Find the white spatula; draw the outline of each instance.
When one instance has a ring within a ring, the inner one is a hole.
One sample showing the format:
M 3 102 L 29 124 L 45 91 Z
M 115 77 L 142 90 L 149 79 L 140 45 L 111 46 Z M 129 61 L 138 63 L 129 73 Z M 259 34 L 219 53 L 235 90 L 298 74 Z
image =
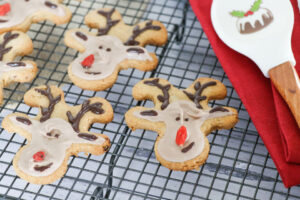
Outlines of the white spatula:
M 270 77 L 275 86 L 289 106 L 300 128 L 300 83 L 299 78 L 294 68 L 296 64 L 291 47 L 291 39 L 294 22 L 294 17 L 293 8 L 289 0 L 213 0 L 211 11 L 211 17 L 213 25 L 218 35 L 228 46 L 253 60 L 258 66 L 266 77 Z

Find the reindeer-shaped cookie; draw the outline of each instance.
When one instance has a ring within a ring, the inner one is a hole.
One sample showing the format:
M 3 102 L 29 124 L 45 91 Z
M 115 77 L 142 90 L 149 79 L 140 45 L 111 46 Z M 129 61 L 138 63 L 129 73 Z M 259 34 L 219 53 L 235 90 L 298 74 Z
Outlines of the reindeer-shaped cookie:
M 111 121 L 113 117 L 113 111 L 111 105 L 104 99 L 96 97 L 84 101 L 82 105 L 74 106 L 70 106 L 65 103 L 63 91 L 55 86 L 40 86 L 30 90 L 25 94 L 24 99 L 25 103 L 33 107 L 40 107 L 40 111 L 36 117 L 32 118 L 20 113 L 11 114 L 5 117 L 2 123 L 3 128 L 9 132 L 16 132 L 27 139 L 28 143 L 18 151 L 13 161 L 13 165 L 17 174 L 22 178 L 34 184 L 47 184 L 55 181 L 66 173 L 69 156 L 76 155 L 80 152 L 84 152 L 99 155 L 108 151 L 110 144 L 109 138 L 106 135 L 87 132 L 91 125 L 96 122 L 107 123 Z
M 0 7 L 0 33 L 1 33 L 13 30 L 17 30 L 25 32 L 29 29 L 31 24 L 46 20 L 49 20 L 58 25 L 63 24 L 69 21 L 71 17 L 71 13 L 68 8 L 60 4 L 63 0 L 2 0 Z
M 0 104 L 2 103 L 3 97 L 3 88 L 13 82 L 28 82 L 34 79 L 35 75 L 36 77 L 37 68 L 35 63 L 31 61 L 13 61 L 18 56 L 23 56 L 31 53 L 33 49 L 33 45 L 31 40 L 25 33 L 17 31 L 13 31 L 11 32 L 7 32 L 0 35 Z
M 128 125 L 131 129 L 145 129 L 154 131 L 158 133 L 158 137 L 155 144 L 155 153 L 158 160 L 161 164 L 170 169 L 185 171 L 199 168 L 199 166 L 205 163 L 209 153 L 209 143 L 206 136 L 213 130 L 225 128 L 226 129 L 232 128 L 238 120 L 236 110 L 228 107 L 221 107 L 209 108 L 208 101 L 216 99 L 223 99 L 226 95 L 226 87 L 220 82 L 216 80 L 208 78 L 199 78 L 188 88 L 184 90 L 180 90 L 171 85 L 169 82 L 163 79 L 154 78 L 143 80 L 133 87 L 133 97 L 138 100 L 150 99 L 155 103 L 155 108 L 135 107 L 126 112 L 125 118 Z
M 123 69 L 134 68 L 145 71 L 153 70 L 157 66 L 158 62 L 157 58 L 154 53 L 149 53 L 145 48 L 141 47 L 147 44 L 162 45 L 167 41 L 167 32 L 164 26 L 159 21 L 147 21 L 134 26 L 125 25 L 120 14 L 115 9 L 100 9 L 91 12 L 86 16 L 85 20 L 88 26 L 95 28 L 98 28 L 98 33 L 89 32 L 83 29 L 73 29 L 68 31 L 65 36 L 65 41 L 66 45 L 79 51 L 79 56 L 68 66 L 68 73 L 73 83 L 83 89 L 98 91 L 106 89 L 112 86 L 116 81 L 119 71 Z

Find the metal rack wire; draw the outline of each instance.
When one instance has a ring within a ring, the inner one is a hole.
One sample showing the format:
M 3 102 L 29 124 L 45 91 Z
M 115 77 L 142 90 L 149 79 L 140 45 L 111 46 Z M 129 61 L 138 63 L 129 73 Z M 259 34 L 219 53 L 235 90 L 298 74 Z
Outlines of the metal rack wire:
M 52 184 L 42 186 L 30 184 L 16 176 L 12 166 L 13 157 L 20 147 L 26 143 L 25 139 L 16 134 L 9 134 L 1 128 L 0 141 L 0 198 L 11 199 L 105 199 L 241 199 L 300 199 L 300 187 L 285 189 L 276 169 L 263 143 L 259 137 L 244 107 L 218 62 L 200 25 L 188 4 L 185 0 L 180 1 L 176 0 L 145 1 L 139 0 L 88 0 L 80 1 L 69 0 L 64 2 L 74 13 L 71 23 L 61 26 L 56 26 L 47 22 L 33 25 L 28 33 L 34 42 L 34 52 L 28 58 L 36 61 L 39 67 L 39 72 L 37 77 L 32 83 L 12 85 L 5 90 L 5 102 L 0 108 L 1 121 L 7 114 L 14 112 L 20 112 L 32 115 L 37 114 L 37 109 L 28 107 L 22 100 L 24 93 L 33 86 L 43 84 L 53 84 L 61 86 L 65 92 L 67 104 L 80 104 L 86 99 L 96 95 L 105 98 L 113 105 L 115 113 L 114 121 L 107 125 L 95 124 L 90 131 L 102 132 L 110 137 L 112 146 L 108 153 L 102 156 L 96 156 L 80 154 L 76 157 L 70 158 L 68 171 L 64 177 Z M 151 102 L 136 102 L 131 95 L 131 89 L 139 80 L 150 77 L 159 77 L 167 79 L 178 88 L 186 88 L 195 78 L 204 76 L 221 80 L 227 87 L 228 91 L 227 98 L 215 104 L 230 106 L 238 109 L 240 121 L 234 129 L 214 132 L 208 137 L 211 144 L 211 152 L 206 164 L 198 170 L 183 172 L 170 171 L 158 163 L 154 156 L 153 147 L 157 134 L 152 132 L 139 130 L 134 132 L 129 130 L 124 121 L 124 114 L 130 108 L 137 105 L 151 106 Z M 169 35 L 168 43 L 163 47 L 146 47 L 151 51 L 155 51 L 160 59 L 159 67 L 154 72 L 144 72 L 130 69 L 121 72 L 115 85 L 110 89 L 100 92 L 84 91 L 72 84 L 68 78 L 66 71 L 68 65 L 76 56 L 77 52 L 66 47 L 63 42 L 63 36 L 66 30 L 75 27 L 86 27 L 82 21 L 88 11 L 100 7 L 114 7 L 122 13 L 126 22 L 132 24 L 144 19 L 156 19 L 162 21 L 168 29 Z

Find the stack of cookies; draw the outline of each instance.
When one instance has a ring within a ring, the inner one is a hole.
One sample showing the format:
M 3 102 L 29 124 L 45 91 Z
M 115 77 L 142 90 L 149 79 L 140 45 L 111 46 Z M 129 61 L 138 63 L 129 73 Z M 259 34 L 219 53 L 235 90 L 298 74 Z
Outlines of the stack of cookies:
M 40 184 L 48 184 L 54 182 L 65 174 L 69 157 L 80 152 L 90 153 L 94 155 L 100 155 L 110 150 L 110 140 L 105 134 L 88 132 L 90 127 L 94 123 L 110 123 L 113 119 L 113 108 L 107 100 L 97 97 L 91 98 L 76 106 L 65 104 L 63 91 L 56 86 L 49 86 L 44 85 L 31 88 L 25 93 L 24 100 L 27 105 L 40 108 L 37 116 L 33 118 L 21 113 L 7 114 L 2 123 L 2 127 L 9 132 L 21 134 L 29 142 L 19 150 L 15 156 L 13 162 L 14 169 L 19 176 L 31 183 Z M 157 77 L 139 81 L 133 88 L 133 97 L 137 100 L 153 100 L 154 108 L 138 107 L 131 108 L 125 115 L 126 122 L 131 129 L 145 129 L 157 132 L 158 136 L 154 148 L 158 161 L 164 166 L 172 170 L 179 170 L 183 171 L 196 169 L 205 163 L 209 153 L 209 143 L 206 136 L 215 129 L 231 129 L 237 122 L 237 110 L 227 107 L 218 107 L 212 108 L 208 106 L 209 101 L 226 98 L 226 87 L 219 81 L 209 78 L 199 78 L 189 87 L 184 90 L 179 90 L 166 80 Z M 68 73 L 70 80 L 77 86 L 85 90 L 101 91 L 113 86 L 117 79 L 119 71 L 130 68 L 134 68 L 144 71 L 150 71 L 155 69 L 159 63 L 156 54 L 143 48 L 147 45 L 163 46 L 167 41 L 167 31 L 164 25 L 159 21 L 149 20 L 132 26 L 125 24 L 119 12 L 114 9 L 101 8 L 88 13 L 85 18 L 85 22 L 88 27 L 97 29 L 97 33 L 82 29 L 71 29 L 66 32 L 64 40 L 67 46 L 80 52 L 77 58 L 68 65 Z M 1 78 L 0 99 L 3 100 L 3 87 L 12 82 L 29 82 L 33 80 L 37 72 L 37 65 L 32 61 L 15 61 L 15 57 L 30 54 L 33 49 L 32 41 L 25 33 L 32 23 L 49 20 L 58 25 L 69 22 L 71 14 L 69 9 L 61 4 L 61 0 L 20 0 L 16 1 L 2 0 L 0 7 L 0 68 Z

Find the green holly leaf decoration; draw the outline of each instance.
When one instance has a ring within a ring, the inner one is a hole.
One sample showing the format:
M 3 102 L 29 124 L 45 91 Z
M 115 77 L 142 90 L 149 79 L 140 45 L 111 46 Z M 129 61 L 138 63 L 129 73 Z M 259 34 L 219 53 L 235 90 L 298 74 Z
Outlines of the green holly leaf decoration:
M 244 17 L 245 13 L 246 12 L 240 11 L 232 11 L 230 14 L 235 17 L 242 18 Z
M 262 2 L 262 0 L 256 0 L 252 6 L 250 10 L 250 11 L 254 12 L 258 11 Z

